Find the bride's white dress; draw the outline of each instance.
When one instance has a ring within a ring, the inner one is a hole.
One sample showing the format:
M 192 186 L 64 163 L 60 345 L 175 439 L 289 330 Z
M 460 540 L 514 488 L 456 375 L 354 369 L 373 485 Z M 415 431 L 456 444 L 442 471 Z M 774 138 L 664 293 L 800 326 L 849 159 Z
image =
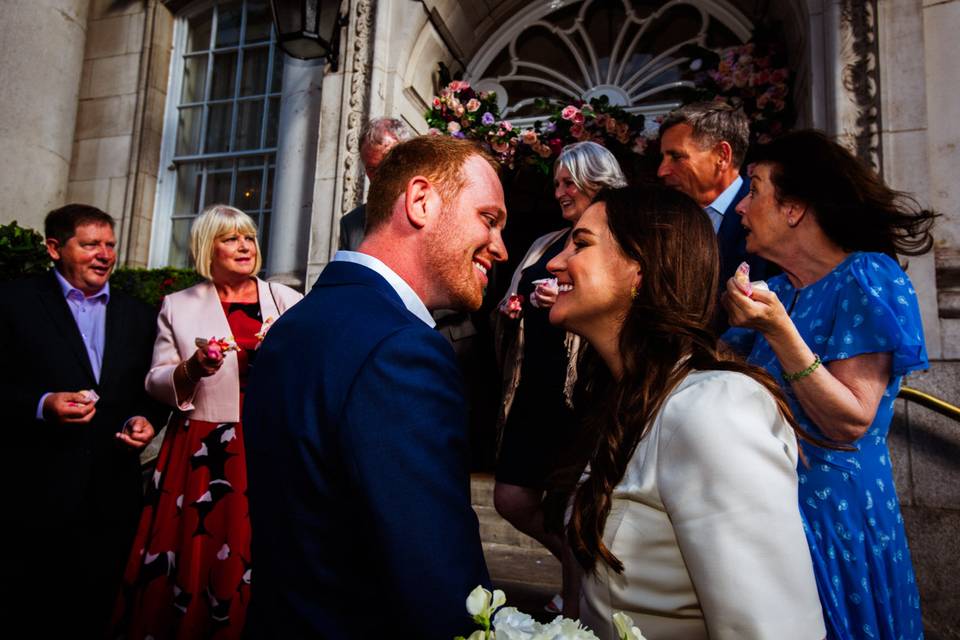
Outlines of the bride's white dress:
M 648 640 L 727 639 L 811 640 L 825 637 L 825 631 L 812 565 L 798 506 L 797 441 L 788 423 L 779 415 L 774 399 L 761 385 L 743 374 L 717 371 L 692 372 L 668 398 L 629 463 L 626 474 L 613 493 L 613 505 L 604 532 L 605 543 L 626 567 L 621 576 L 599 561 L 596 576 L 584 576 L 580 617 L 601 639 L 617 639 L 610 617 L 619 610 L 629 614 Z

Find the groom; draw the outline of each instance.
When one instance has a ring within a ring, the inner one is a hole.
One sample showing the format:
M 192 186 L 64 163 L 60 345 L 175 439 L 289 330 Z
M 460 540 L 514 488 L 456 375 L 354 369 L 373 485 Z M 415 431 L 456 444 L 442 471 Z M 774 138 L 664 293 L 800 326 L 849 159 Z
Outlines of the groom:
M 381 165 L 368 193 L 366 238 L 356 252 L 338 251 L 307 297 L 278 320 L 258 356 L 244 406 L 254 566 L 248 632 L 255 638 L 350 638 L 405 637 L 449 639 L 474 627 L 465 609 L 465 597 L 477 584 L 490 584 L 470 499 L 465 402 L 457 363 L 451 347 L 435 329 L 430 309 L 478 309 L 491 265 L 508 257 L 501 236 L 507 213 L 495 161 L 471 143 L 446 137 L 420 137 L 396 145 Z

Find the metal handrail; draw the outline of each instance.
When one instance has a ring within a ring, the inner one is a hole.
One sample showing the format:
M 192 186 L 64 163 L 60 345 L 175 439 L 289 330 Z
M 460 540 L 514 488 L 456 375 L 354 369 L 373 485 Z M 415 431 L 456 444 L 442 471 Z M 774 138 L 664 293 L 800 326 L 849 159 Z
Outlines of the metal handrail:
M 956 421 L 960 421 L 960 408 L 952 404 L 932 395 L 913 388 L 904 386 L 899 390 L 898 397 L 918 404 Z

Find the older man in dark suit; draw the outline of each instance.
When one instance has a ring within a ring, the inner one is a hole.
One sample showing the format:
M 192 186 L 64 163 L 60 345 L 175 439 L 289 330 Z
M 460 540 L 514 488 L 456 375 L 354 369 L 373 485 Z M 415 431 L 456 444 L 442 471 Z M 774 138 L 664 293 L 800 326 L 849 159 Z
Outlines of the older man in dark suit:
M 117 258 L 113 218 L 94 207 L 73 204 L 48 213 L 45 223 L 47 249 L 56 266 L 48 274 L 0 286 L 0 350 L 8 364 L 0 369 L 0 390 L 7 403 L 4 434 L 0 451 L 0 491 L 3 495 L 0 523 L 10 546 L 5 546 L 0 625 L 46 636 L 69 628 L 70 635 L 91 636 L 103 634 L 140 511 L 142 488 L 138 452 L 153 438 L 155 427 L 163 424 L 164 412 L 144 391 L 144 379 L 150 363 L 156 326 L 155 313 L 146 305 L 109 288 L 108 281 Z
M 367 236 L 356 252 L 338 251 L 306 298 L 277 321 L 259 354 L 244 407 L 254 557 L 257 569 L 247 631 L 256 638 L 337 638 L 343 640 L 399 636 L 448 640 L 474 626 L 463 605 L 472 587 L 489 582 L 470 496 L 465 401 L 453 349 L 433 328 L 432 308 L 479 309 L 490 266 L 507 258 L 501 232 L 507 216 L 495 161 L 470 142 L 443 137 L 420 137 L 398 144 L 381 166 L 369 190 Z
M 749 123 L 743 111 L 722 103 L 705 102 L 686 105 L 669 113 L 660 126 L 660 149 L 662 158 L 658 174 L 665 184 L 684 192 L 698 202 L 711 219 L 717 234 L 721 262 L 720 275 L 721 291 L 740 263 L 746 261 L 751 267 L 751 279 L 758 280 L 766 277 L 767 265 L 763 259 L 747 252 L 745 246 L 746 232 L 734 207 L 749 193 L 749 182 L 739 174 L 749 146 Z
M 393 146 L 411 136 L 409 130 L 403 122 L 395 118 L 382 117 L 369 120 L 360 131 L 360 155 L 367 178 L 372 181 L 381 162 Z M 342 216 L 340 223 L 339 248 L 343 250 L 355 251 L 364 239 L 366 227 L 366 202 Z

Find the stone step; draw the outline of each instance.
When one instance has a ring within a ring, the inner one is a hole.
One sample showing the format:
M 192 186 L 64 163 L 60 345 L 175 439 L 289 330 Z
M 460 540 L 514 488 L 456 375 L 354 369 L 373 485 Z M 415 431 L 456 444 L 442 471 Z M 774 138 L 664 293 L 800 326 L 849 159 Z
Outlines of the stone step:
M 522 584 L 536 591 L 545 593 L 547 601 L 560 590 L 562 580 L 560 563 L 545 549 L 525 549 L 511 545 L 483 542 L 483 548 L 491 578 L 495 584 Z
M 525 549 L 543 549 L 542 545 L 532 538 L 520 532 L 498 514 L 493 507 L 474 505 L 474 509 L 477 514 L 479 521 L 482 542 L 509 545 Z
M 472 503 L 477 506 L 482 506 L 493 507 L 494 503 L 493 496 L 495 481 L 493 474 L 487 473 L 475 473 L 471 475 L 471 495 Z

